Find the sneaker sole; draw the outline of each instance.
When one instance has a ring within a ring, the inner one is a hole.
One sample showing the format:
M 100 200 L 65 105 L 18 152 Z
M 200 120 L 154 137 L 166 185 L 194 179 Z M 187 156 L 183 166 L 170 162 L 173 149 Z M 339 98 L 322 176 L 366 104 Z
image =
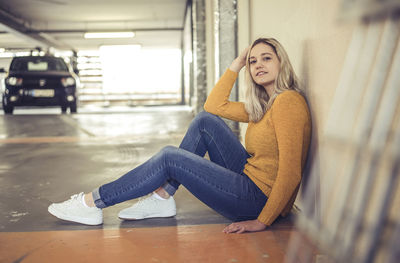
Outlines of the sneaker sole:
M 167 218 L 176 216 L 176 211 L 175 213 L 163 214 L 155 214 L 150 216 L 140 217 L 134 217 L 136 218 L 131 217 L 117 216 L 122 220 L 126 220 L 130 221 L 146 219 L 155 218 Z
M 78 223 L 86 225 L 100 225 L 104 222 L 101 221 L 88 219 L 89 218 L 80 218 L 66 215 L 61 212 L 53 207 L 54 206 L 49 206 L 48 208 L 48 212 L 59 219 L 72 222 Z

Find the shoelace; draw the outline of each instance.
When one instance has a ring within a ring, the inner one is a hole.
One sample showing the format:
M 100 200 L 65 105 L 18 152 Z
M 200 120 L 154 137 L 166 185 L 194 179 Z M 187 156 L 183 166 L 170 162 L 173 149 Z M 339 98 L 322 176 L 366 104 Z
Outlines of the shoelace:
M 71 202 L 75 200 L 79 200 L 77 199 L 84 193 L 82 192 L 78 194 L 76 194 L 71 196 L 69 200 L 67 200 L 67 202 Z
M 136 205 L 139 206 L 143 205 L 144 204 L 149 202 L 153 202 L 157 200 L 151 196 L 143 196 L 145 197 L 140 197 L 137 202 Z

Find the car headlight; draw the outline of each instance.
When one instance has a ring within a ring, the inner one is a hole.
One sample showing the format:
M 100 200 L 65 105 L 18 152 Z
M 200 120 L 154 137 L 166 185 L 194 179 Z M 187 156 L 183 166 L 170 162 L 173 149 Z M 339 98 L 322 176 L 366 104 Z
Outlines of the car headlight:
M 6 84 L 13 86 L 21 86 L 23 82 L 23 79 L 21 78 L 13 77 L 9 77 L 7 78 L 6 79 Z
M 75 79 L 71 77 L 67 77 L 69 78 L 62 78 L 61 81 L 62 85 L 65 87 L 71 86 L 75 85 Z

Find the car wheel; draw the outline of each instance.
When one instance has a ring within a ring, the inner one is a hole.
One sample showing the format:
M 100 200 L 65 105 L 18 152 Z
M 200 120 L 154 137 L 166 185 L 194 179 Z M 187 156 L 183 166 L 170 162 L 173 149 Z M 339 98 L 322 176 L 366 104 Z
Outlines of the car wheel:
M 3 107 L 4 113 L 7 114 L 13 114 L 13 109 L 14 111 L 13 107 L 5 106 L 7 107 Z
M 61 106 L 61 109 L 62 113 L 66 113 L 67 109 L 67 106 Z
M 5 114 L 13 114 L 14 107 L 10 106 L 6 104 L 6 100 L 3 96 L 2 104 L 3 102 L 3 109 Z
M 73 104 L 71 104 L 70 107 L 70 112 L 73 113 L 77 113 L 77 104 L 75 103 Z

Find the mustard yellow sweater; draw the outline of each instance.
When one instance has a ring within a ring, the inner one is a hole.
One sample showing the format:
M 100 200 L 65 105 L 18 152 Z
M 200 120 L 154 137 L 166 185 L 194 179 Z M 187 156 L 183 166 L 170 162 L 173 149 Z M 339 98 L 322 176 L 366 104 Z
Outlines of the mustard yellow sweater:
M 229 96 L 238 74 L 228 69 L 220 79 L 209 95 L 203 108 L 208 112 L 231 120 L 248 123 L 245 139 L 245 148 L 251 156 L 244 168 L 244 173 L 268 196 L 268 200 L 258 217 L 259 221 L 269 226 L 280 214 L 284 216 L 291 210 L 301 181 L 302 171 L 306 158 L 310 142 L 311 128 L 311 120 L 309 110 L 306 102 L 302 95 L 295 91 L 286 91 L 278 95 L 271 107 L 258 123 L 250 122 L 243 102 L 229 102 Z

